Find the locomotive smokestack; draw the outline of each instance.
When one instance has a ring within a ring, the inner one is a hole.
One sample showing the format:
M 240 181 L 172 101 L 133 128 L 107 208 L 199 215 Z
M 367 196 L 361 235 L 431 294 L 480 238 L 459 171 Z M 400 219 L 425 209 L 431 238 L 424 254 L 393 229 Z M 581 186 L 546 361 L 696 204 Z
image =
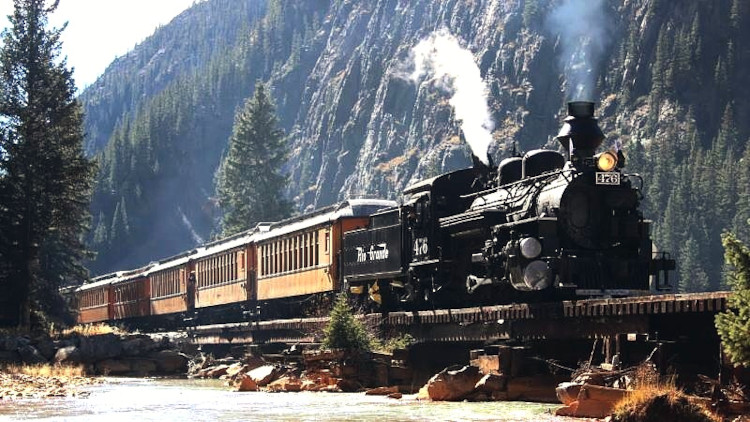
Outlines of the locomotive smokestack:
M 596 149 L 600 146 L 604 139 L 604 135 L 598 125 L 597 120 L 593 117 L 595 106 L 593 102 L 576 101 L 568 103 L 568 112 L 569 116 L 565 118 L 564 123 L 556 138 L 569 153 L 571 162 L 592 157 Z

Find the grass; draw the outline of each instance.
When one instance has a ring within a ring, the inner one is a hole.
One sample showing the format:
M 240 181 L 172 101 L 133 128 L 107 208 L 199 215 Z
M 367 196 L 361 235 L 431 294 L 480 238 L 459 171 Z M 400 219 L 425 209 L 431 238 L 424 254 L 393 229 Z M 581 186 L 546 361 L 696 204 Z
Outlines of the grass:
M 25 365 L 11 364 L 3 367 L 1 371 L 10 374 L 27 375 L 37 377 L 65 377 L 69 378 L 76 377 L 81 377 L 86 375 L 83 365 L 68 365 L 52 364 L 30 365 Z
M 619 402 L 615 404 L 611 420 L 613 422 L 653 422 L 670 421 L 693 422 L 721 422 L 722 419 L 701 404 L 693 401 L 676 386 L 673 378 L 669 378 L 665 381 L 659 379 L 655 373 L 645 368 L 635 373 L 634 389 Z
M 98 323 L 96 324 L 88 324 L 84 325 L 80 324 L 67 329 L 61 330 L 58 335 L 61 337 L 69 337 L 73 335 L 85 336 L 91 336 L 107 334 L 123 335 L 128 333 L 123 328 L 109 325 L 105 323 Z

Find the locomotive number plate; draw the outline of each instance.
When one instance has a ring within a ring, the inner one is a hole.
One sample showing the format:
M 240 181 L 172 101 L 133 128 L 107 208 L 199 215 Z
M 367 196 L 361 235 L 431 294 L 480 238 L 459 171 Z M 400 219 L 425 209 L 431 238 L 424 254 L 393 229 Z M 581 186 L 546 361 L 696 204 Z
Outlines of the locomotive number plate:
M 598 185 L 620 185 L 620 173 L 616 172 L 596 172 L 596 179 L 595 183 Z

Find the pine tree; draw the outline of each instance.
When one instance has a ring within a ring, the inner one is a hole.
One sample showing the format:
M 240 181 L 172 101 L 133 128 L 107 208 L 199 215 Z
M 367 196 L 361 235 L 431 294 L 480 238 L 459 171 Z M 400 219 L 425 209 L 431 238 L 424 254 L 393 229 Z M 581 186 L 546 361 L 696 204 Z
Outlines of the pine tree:
M 236 115 L 232 134 L 229 141 L 229 150 L 219 170 L 217 188 L 217 194 L 223 214 L 222 234 L 227 236 L 249 229 L 257 222 L 266 221 L 275 221 L 288 217 L 291 212 L 291 204 L 282 196 L 289 179 L 280 171 L 288 155 L 287 148 L 283 132 L 278 127 L 274 106 L 265 86 L 261 83 L 257 83 L 254 97 L 246 102 L 244 106 Z
M 352 308 L 349 305 L 345 294 L 340 294 L 337 298 L 332 309 L 329 322 L 324 331 L 324 338 L 321 347 L 325 349 L 339 349 L 369 351 L 371 348 L 371 339 L 366 330 L 362 322 L 354 317 Z
M 40 317 L 57 316 L 63 311 L 58 291 L 60 286 L 80 282 L 88 275 L 81 263 L 87 253 L 81 237 L 89 223 L 88 208 L 95 166 L 83 153 L 83 117 L 80 106 L 75 99 L 75 85 L 65 61 L 59 58 L 61 29 L 48 29 L 47 15 L 55 10 L 57 1 L 48 6 L 46 0 L 14 0 L 15 10 L 10 19 L 10 28 L 4 32 L 0 61 L 0 179 L 0 227 L 5 235 L 0 241 L 0 253 L 6 263 L 0 278 L 15 307 L 16 322 L 23 327 L 30 327 L 32 313 Z
M 725 261 L 732 268 L 728 273 L 728 281 L 732 288 L 732 295 L 729 300 L 729 310 L 716 316 L 715 323 L 725 351 L 734 364 L 746 366 L 750 365 L 750 248 L 743 244 L 733 235 L 726 233 L 721 236 L 725 251 Z

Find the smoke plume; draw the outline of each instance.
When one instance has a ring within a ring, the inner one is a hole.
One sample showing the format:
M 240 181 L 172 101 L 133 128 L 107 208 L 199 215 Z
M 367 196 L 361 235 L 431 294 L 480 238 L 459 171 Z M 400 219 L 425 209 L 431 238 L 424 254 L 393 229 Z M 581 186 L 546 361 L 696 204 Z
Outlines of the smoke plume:
M 484 163 L 488 165 L 488 150 L 492 139 L 491 132 L 494 126 L 487 103 L 487 88 L 481 77 L 479 69 L 471 52 L 461 47 L 458 40 L 446 30 L 440 30 L 421 41 L 413 48 L 415 69 L 410 78 L 417 83 L 424 78 L 452 95 L 449 102 L 455 111 L 456 118 L 461 121 L 461 129 L 474 154 Z
M 544 24 L 552 34 L 559 36 L 562 51 L 559 60 L 567 82 L 567 96 L 569 100 L 593 100 L 595 93 L 595 86 L 603 54 L 610 42 L 609 27 L 604 9 L 604 0 L 563 0 L 557 7 L 553 9 Z

